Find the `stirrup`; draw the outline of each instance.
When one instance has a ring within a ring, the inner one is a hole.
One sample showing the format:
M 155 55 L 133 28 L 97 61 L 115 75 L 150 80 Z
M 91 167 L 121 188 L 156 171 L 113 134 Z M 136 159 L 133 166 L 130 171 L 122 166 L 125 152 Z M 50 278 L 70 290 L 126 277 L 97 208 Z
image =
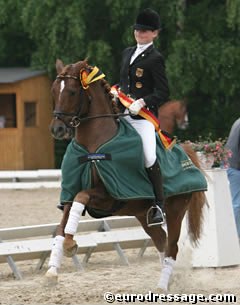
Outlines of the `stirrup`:
M 165 224 L 166 220 L 165 219 L 165 213 L 163 213 L 162 209 L 158 206 L 152 206 L 148 209 L 146 217 L 147 219 L 147 226 L 149 227 L 154 226 L 161 225 Z M 156 211 L 157 209 L 160 213 L 161 217 L 161 220 L 160 218 L 155 222 L 149 222 L 149 219 L 152 218 L 154 211 L 154 210 Z M 152 216 L 151 214 L 152 212 Z

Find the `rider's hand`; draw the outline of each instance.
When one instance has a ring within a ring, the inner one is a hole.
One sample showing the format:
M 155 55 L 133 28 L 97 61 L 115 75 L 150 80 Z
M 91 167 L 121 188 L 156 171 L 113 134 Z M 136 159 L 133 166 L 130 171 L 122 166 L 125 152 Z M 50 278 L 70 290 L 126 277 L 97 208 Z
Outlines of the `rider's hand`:
M 118 97 L 118 93 L 116 89 L 114 88 L 112 88 L 110 92 L 111 93 L 113 97 L 113 101 L 117 102 L 119 95 Z
M 129 108 L 128 108 L 131 114 L 136 115 L 140 112 L 140 111 L 146 104 L 142 98 L 139 98 L 141 99 L 136 100 L 131 104 Z

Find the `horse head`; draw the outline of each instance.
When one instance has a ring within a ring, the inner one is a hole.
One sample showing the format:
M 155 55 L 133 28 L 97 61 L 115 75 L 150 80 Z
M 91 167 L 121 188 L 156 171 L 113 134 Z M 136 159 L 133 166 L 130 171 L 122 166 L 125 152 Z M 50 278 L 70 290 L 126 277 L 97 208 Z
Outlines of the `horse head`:
M 113 111 L 108 102 L 108 106 L 102 106 L 101 100 L 106 99 L 106 91 L 107 93 L 107 99 L 113 99 L 110 93 L 110 87 L 103 78 L 105 75 L 96 67 L 92 67 L 88 65 L 87 60 L 80 61 L 76 63 L 64 66 L 63 62 L 59 58 L 56 62 L 57 77 L 53 84 L 51 89 L 55 106 L 53 113 L 54 117 L 50 125 L 50 129 L 53 136 L 57 139 L 62 139 L 73 136 L 75 134 L 74 130 L 79 127 L 81 123 L 90 119 L 92 115 L 103 112 L 105 113 L 109 113 Z M 102 111 L 100 108 L 100 104 L 103 109 Z M 96 102 L 97 99 L 99 103 Z
M 53 137 L 60 140 L 65 138 L 69 138 L 73 136 L 73 128 L 77 125 L 75 118 L 79 116 L 83 110 L 80 108 L 79 103 L 80 95 L 82 95 L 80 88 L 80 82 L 79 73 L 80 69 L 86 66 L 86 62 L 78 62 L 78 63 L 65 66 L 62 61 L 58 59 L 56 62 L 56 66 L 57 76 L 55 81 L 53 82 L 51 90 L 54 102 L 54 111 L 53 113 L 54 117 L 50 125 L 50 129 Z M 82 97 L 84 100 L 85 98 L 83 95 Z M 85 104 L 84 102 L 81 104 Z
M 188 117 L 187 106 L 185 101 L 176 101 L 178 106 L 178 110 L 175 113 L 176 124 L 178 129 L 184 130 L 188 128 L 189 124 Z
M 159 113 L 158 116 L 160 123 L 160 125 L 161 129 L 166 131 L 170 133 L 173 133 L 176 127 L 183 130 L 187 128 L 188 126 L 188 119 L 187 106 L 185 101 L 173 100 L 171 100 L 162 105 L 159 109 Z

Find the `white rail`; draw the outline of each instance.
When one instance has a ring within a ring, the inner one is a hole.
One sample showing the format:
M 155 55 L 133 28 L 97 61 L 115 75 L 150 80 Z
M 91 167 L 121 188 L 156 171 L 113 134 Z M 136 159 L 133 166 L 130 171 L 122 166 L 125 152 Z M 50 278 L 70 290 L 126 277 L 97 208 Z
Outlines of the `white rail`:
M 34 170 L 12 171 L 0 171 L 0 189 L 25 189 L 48 188 L 59 188 L 61 185 L 61 170 L 56 170 L 42 169 L 40 170 Z

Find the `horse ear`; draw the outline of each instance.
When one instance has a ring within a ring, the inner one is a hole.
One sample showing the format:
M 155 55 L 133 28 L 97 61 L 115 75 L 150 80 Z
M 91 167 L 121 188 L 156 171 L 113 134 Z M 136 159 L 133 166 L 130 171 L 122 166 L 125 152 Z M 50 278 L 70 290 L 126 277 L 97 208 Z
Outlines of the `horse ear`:
M 89 67 L 88 60 L 89 57 L 87 57 L 80 63 L 84 64 L 85 68 L 88 72 L 89 73 L 92 71 L 92 67 L 90 65 Z
M 89 57 L 88 56 L 83 60 L 83 61 L 87 66 L 88 62 Z
M 83 61 L 84 66 L 87 67 L 88 67 L 88 57 L 86 57 Z
M 56 61 L 56 70 L 58 74 L 60 74 L 64 67 L 64 62 L 63 64 L 62 60 L 58 59 Z

